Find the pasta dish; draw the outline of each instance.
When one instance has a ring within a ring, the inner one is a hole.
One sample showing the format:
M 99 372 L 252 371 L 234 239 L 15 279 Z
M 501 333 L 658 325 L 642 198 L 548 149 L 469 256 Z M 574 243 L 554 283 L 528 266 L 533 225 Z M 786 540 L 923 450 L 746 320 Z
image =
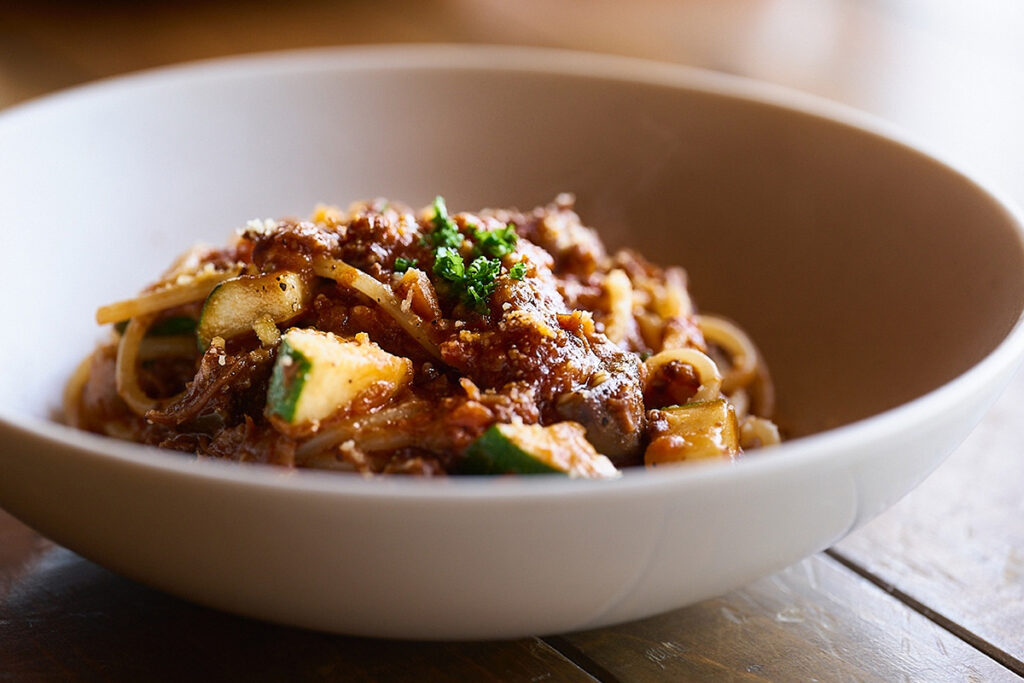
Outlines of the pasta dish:
M 770 378 L 751 340 L 732 321 L 695 311 L 681 267 L 658 267 L 630 249 L 609 253 L 594 230 L 581 224 L 572 195 L 559 195 L 552 204 L 529 211 L 496 209 L 450 214 L 441 196 L 420 212 L 384 199 L 356 203 L 345 209 L 319 205 L 308 220 L 252 220 L 224 247 L 197 246 L 180 256 L 160 279 L 133 298 L 99 308 L 96 322 L 112 326 L 111 338 L 82 363 L 66 387 L 66 421 L 84 430 L 206 457 L 372 474 L 455 474 L 560 473 L 576 477 L 614 477 L 623 467 L 661 465 L 702 458 L 737 458 L 746 449 L 778 443 L 780 434 L 770 418 L 773 400 Z

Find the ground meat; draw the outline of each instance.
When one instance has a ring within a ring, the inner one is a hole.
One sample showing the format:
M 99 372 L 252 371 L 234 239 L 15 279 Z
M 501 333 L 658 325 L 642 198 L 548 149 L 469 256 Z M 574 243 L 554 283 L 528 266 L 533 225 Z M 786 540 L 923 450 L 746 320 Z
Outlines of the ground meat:
M 91 358 L 88 378 L 83 387 L 79 402 L 78 427 L 89 431 L 116 436 L 128 435 L 136 438 L 145 429 L 145 422 L 132 413 L 116 391 L 115 372 L 117 344 L 106 344 L 97 349 Z
M 220 430 L 217 435 L 200 449 L 199 455 L 239 461 L 265 463 L 294 468 L 296 445 L 294 441 L 265 424 L 258 424 L 251 418 L 246 416 L 242 423 L 232 427 Z
M 520 235 L 543 249 L 553 257 L 557 270 L 586 276 L 599 268 L 607 261 L 607 253 L 596 231 L 583 225 L 578 215 L 572 210 L 572 198 L 559 196 L 555 203 L 535 210 L 530 214 L 510 217 Z
M 398 325 L 392 317 L 354 290 L 331 283 L 325 287 L 325 291 L 314 298 L 309 317 L 303 323 L 324 331 L 328 331 L 345 338 L 351 338 L 360 332 L 366 332 L 373 341 L 390 353 L 412 359 L 416 362 L 428 362 L 431 358 L 430 354 Z
M 552 204 L 529 212 L 494 210 L 435 219 L 431 210 L 418 217 L 403 206 L 380 200 L 353 205 L 347 212 L 318 208 L 318 222 L 292 220 L 251 223 L 232 247 L 190 255 L 221 269 L 242 269 L 243 277 L 277 271 L 301 272 L 311 291 L 301 309 L 277 326 L 282 334 L 290 326 L 315 328 L 347 339 L 364 332 L 386 352 L 412 360 L 413 380 L 383 406 L 351 405 L 318 424 L 290 431 L 264 418 L 267 388 L 275 357 L 273 334 L 240 334 L 198 356 L 139 366 L 140 385 L 147 395 L 166 404 L 142 417 L 132 414 L 117 394 L 113 379 L 115 346 L 95 353 L 92 375 L 83 389 L 81 419 L 85 428 L 118 432 L 161 447 L 212 457 L 294 466 L 312 460 L 302 441 L 322 429 L 351 429 L 320 462 L 360 472 L 432 475 L 458 471 L 464 450 L 493 424 L 518 423 L 546 425 L 569 420 L 582 424 L 589 442 L 619 466 L 640 464 L 645 444 L 645 386 L 648 407 L 683 401 L 696 388 L 690 367 L 669 363 L 649 382 L 639 353 L 663 347 L 703 347 L 703 337 L 689 312 L 662 316 L 658 287 L 685 295 L 685 273 L 678 269 L 661 269 L 630 250 L 609 256 L 595 231 L 582 225 L 569 196 L 561 196 Z M 467 266 L 480 257 L 497 259 L 497 274 L 483 298 L 434 272 L 439 225 L 449 232 L 444 242 Z M 339 259 L 386 285 L 396 298 L 390 309 L 348 285 L 313 275 L 315 257 Z M 612 344 L 602 329 L 614 317 L 605 279 L 616 268 L 628 276 L 638 325 Z M 509 224 L 516 229 L 506 250 L 484 254 L 481 231 L 506 231 Z M 395 305 L 424 325 L 426 343 L 396 321 Z M 390 408 L 409 409 L 366 426 Z M 200 301 L 185 312 L 198 318 Z
M 372 274 L 374 265 L 382 268 L 393 269 L 394 259 L 401 254 L 410 259 L 427 257 L 429 253 L 419 242 L 422 232 L 420 226 L 411 214 L 389 211 L 381 213 L 369 209 L 353 217 L 347 226 L 337 255 L 351 265 Z
M 689 402 L 700 387 L 700 381 L 691 366 L 678 361 L 672 361 L 662 364 L 647 384 L 647 390 L 645 394 L 645 403 L 648 408 L 659 408 L 672 405 L 681 405 Z
M 554 287 L 544 287 L 546 278 L 539 277 L 518 283 L 507 283 L 494 294 L 492 306 L 505 310 L 498 322 L 478 331 L 465 329 L 440 347 L 444 360 L 482 387 L 499 388 L 513 382 L 532 387 L 544 423 L 568 419 L 580 422 L 587 430 L 587 436 L 598 450 L 612 458 L 613 462 L 634 463 L 639 460 L 643 422 L 641 368 L 638 358 L 617 348 L 595 329 L 592 318 L 582 312 L 565 313 L 567 308 Z
M 313 256 L 333 253 L 338 249 L 339 235 L 310 222 L 281 221 L 270 231 L 250 230 L 243 234 L 243 240 L 251 243 L 252 261 L 263 273 L 281 270 L 289 270 L 297 272 L 308 272 L 312 269 L 311 260 Z
M 566 310 L 565 305 L 551 302 L 558 292 L 545 292 L 543 286 L 537 282 L 525 280 L 519 283 L 507 284 L 494 293 L 491 305 L 504 311 L 496 321 L 459 331 L 439 347 L 444 361 L 483 388 L 499 388 L 511 382 L 525 382 L 531 385 L 542 405 L 551 401 L 558 395 L 584 382 L 598 367 L 599 359 L 591 352 L 585 339 L 574 331 L 562 329 L 556 315 Z
M 251 415 L 261 415 L 274 356 L 273 350 L 260 348 L 231 355 L 212 345 L 203 356 L 194 380 L 188 384 L 181 398 L 161 410 L 153 410 L 146 414 L 146 419 L 151 423 L 194 431 L 208 432 L 232 426 L 249 420 Z
M 534 390 L 525 383 L 513 382 L 504 386 L 500 391 L 490 390 L 481 392 L 475 388 L 467 394 L 450 396 L 440 401 L 430 419 L 445 435 L 446 449 L 456 456 L 493 424 L 515 422 L 534 424 L 540 422 L 541 416 L 538 408 Z M 457 462 L 459 458 L 449 458 L 448 462 Z

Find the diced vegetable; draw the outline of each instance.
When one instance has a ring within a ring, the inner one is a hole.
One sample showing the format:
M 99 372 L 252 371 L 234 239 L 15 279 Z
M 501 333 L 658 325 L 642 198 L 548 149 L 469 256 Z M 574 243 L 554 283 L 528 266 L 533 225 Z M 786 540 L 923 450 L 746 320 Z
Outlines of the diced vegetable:
M 146 336 L 173 336 L 191 333 L 195 332 L 197 323 L 194 318 L 187 316 L 172 316 L 164 319 L 152 325 L 147 331 Z M 115 329 L 119 334 L 123 334 L 129 322 L 126 320 L 115 323 Z
M 310 298 L 310 288 L 305 279 L 297 272 L 282 271 L 258 276 L 244 276 L 224 281 L 212 290 L 203 306 L 197 331 L 200 347 L 206 350 L 214 336 L 228 339 L 253 332 L 255 321 L 267 316 L 275 323 L 285 323 L 295 318 L 305 310 Z
M 267 398 L 267 412 L 289 424 L 303 425 L 324 419 L 362 398 L 370 405 L 383 403 L 413 378 L 411 360 L 389 354 L 362 334 L 355 340 L 345 340 L 330 333 L 309 329 L 292 328 L 283 335 L 271 377 Z
M 576 422 L 561 422 L 549 426 L 501 424 L 493 425 L 467 449 L 462 469 L 468 474 L 502 474 L 511 473 L 526 474 L 557 473 L 579 478 L 606 478 L 618 476 L 619 472 L 607 457 L 599 454 L 585 438 L 585 429 Z
M 645 452 L 645 464 L 651 467 L 663 464 L 706 458 L 725 457 L 733 458 L 740 453 L 738 425 L 733 407 L 726 399 L 716 399 L 649 411 L 648 422 L 652 427 L 652 439 Z

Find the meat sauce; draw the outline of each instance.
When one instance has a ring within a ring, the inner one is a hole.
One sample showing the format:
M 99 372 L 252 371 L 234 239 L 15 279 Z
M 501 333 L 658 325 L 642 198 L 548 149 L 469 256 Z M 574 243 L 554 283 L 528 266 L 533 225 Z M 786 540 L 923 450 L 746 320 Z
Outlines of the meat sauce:
M 368 430 L 369 446 L 351 438 L 331 447 L 327 456 L 358 472 L 433 475 L 457 472 L 464 450 L 492 425 L 508 423 L 543 424 L 572 421 L 585 427 L 587 440 L 618 467 L 642 465 L 649 435 L 645 411 L 689 399 L 701 384 L 687 366 L 670 364 L 653 379 L 642 360 L 670 340 L 673 345 L 705 349 L 701 333 L 691 316 L 674 315 L 660 321 L 653 331 L 630 318 L 621 339 L 614 343 L 604 332 L 611 312 L 605 281 L 614 268 L 636 281 L 686 283 L 681 269 L 656 267 L 631 250 L 609 255 L 595 232 L 581 224 L 569 197 L 561 196 L 553 204 L 527 212 L 498 209 L 450 217 L 464 240 L 461 249 L 469 263 L 476 233 L 513 227 L 513 247 L 499 258 L 503 274 L 494 278 L 483 304 L 474 306 L 437 272 L 438 249 L 429 241 L 437 222 L 403 206 L 379 200 L 352 206 L 347 213 L 323 209 L 310 221 L 287 220 L 243 230 L 232 246 L 205 254 L 203 262 L 241 265 L 243 273 L 298 272 L 310 283 L 311 300 L 300 316 L 280 327 L 310 327 L 348 339 L 363 332 L 384 351 L 413 361 L 413 380 L 388 402 L 409 407 L 393 415 L 379 406 L 351 408 L 338 418 Z M 80 426 L 200 456 L 304 467 L 301 445 L 313 434 L 285 428 L 266 416 L 267 389 L 278 348 L 251 334 L 227 340 L 194 357 L 166 362 L 141 361 L 140 383 L 162 402 L 143 416 L 136 415 L 118 398 L 114 384 L 114 345 L 96 352 L 80 401 Z M 313 263 L 318 256 L 341 260 L 386 285 L 423 323 L 436 354 L 412 337 L 378 303 L 340 282 L 315 275 Z M 198 303 L 159 314 L 199 316 Z M 633 306 L 654 310 L 654 305 L 640 297 Z

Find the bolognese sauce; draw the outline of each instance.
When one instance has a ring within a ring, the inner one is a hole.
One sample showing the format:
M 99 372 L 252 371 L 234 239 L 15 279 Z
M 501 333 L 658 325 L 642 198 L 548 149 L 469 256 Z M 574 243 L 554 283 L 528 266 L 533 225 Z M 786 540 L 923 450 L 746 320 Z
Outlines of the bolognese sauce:
M 658 267 L 631 249 L 609 253 L 595 231 L 581 223 L 570 195 L 559 195 L 551 204 L 529 211 L 494 209 L 450 214 L 442 197 L 421 211 L 383 199 L 354 203 L 346 209 L 319 205 L 308 220 L 251 220 L 226 247 L 193 247 L 138 296 L 98 309 L 97 322 L 113 325 L 111 337 L 85 361 L 68 385 L 67 420 L 82 429 L 204 457 L 373 474 L 489 474 L 551 472 L 583 477 L 613 477 L 623 468 L 711 457 L 736 458 L 746 449 L 776 443 L 770 378 L 754 345 L 735 323 L 695 311 L 681 267 Z

